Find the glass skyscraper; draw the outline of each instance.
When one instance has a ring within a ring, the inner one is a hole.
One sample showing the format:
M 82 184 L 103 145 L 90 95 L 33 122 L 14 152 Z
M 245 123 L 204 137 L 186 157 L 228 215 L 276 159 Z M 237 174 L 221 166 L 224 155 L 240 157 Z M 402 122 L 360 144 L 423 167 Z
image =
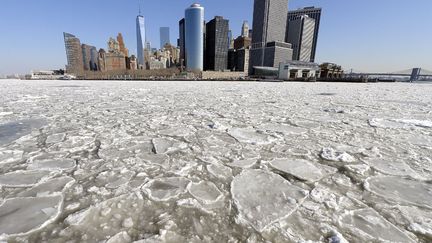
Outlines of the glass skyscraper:
M 166 44 L 170 44 L 170 31 L 169 27 L 161 27 L 160 30 L 160 49 L 164 49 L 163 48 Z
M 140 15 L 138 15 L 136 21 L 137 43 L 137 63 L 139 68 L 142 69 L 144 66 L 145 68 L 144 48 L 146 39 L 145 36 L 145 24 L 144 17 Z
M 185 10 L 185 38 L 186 60 L 187 60 L 186 67 L 188 71 L 203 71 L 204 53 L 204 8 L 199 4 L 194 4 Z

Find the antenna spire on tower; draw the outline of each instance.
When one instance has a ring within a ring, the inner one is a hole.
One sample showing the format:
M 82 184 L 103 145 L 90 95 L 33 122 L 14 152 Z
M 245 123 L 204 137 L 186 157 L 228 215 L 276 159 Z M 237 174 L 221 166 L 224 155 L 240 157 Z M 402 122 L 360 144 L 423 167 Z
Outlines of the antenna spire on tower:
M 139 6 L 139 15 L 141 15 L 141 0 L 138 0 Z

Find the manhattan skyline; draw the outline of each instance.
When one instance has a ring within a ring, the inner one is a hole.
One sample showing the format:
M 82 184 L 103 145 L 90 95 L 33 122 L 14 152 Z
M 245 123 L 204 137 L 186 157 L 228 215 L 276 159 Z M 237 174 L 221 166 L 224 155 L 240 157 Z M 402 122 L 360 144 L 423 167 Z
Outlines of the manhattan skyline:
M 390 72 L 415 67 L 430 68 L 432 64 L 430 57 L 432 50 L 429 44 L 432 34 L 428 29 L 428 10 L 432 5 L 430 1 L 420 0 L 414 5 L 404 1 L 378 1 L 367 0 L 360 2 L 348 2 L 341 0 L 328 1 L 308 0 L 289 0 L 289 10 L 310 6 L 323 7 L 323 12 L 316 61 L 320 63 L 329 61 L 343 65 L 348 72 L 350 68 L 362 71 L 386 71 Z M 126 45 L 132 54 L 136 54 L 135 18 L 138 13 L 138 1 L 126 1 L 119 9 L 113 0 L 85 2 L 86 9 L 82 7 L 81 0 L 59 3 L 53 0 L 38 2 L 26 0 L 5 0 L 3 4 L 4 13 L 0 26 L 0 32 L 5 37 L 1 39 L 0 51 L 3 55 L 0 59 L 0 74 L 27 73 L 31 70 L 64 68 L 66 61 L 64 54 L 63 31 L 76 34 L 84 43 L 101 48 L 106 48 L 108 37 L 123 33 Z M 146 19 L 147 36 L 153 47 L 159 47 L 159 27 L 171 27 L 171 43 L 176 43 L 178 36 L 178 22 L 184 15 L 184 10 L 195 1 L 185 1 L 162 0 L 144 2 L 141 12 Z M 208 21 L 219 15 L 229 20 L 234 37 L 239 36 L 244 19 L 252 24 L 253 0 L 228 1 L 222 0 L 217 2 L 205 0 L 198 2 L 206 8 L 205 20 Z

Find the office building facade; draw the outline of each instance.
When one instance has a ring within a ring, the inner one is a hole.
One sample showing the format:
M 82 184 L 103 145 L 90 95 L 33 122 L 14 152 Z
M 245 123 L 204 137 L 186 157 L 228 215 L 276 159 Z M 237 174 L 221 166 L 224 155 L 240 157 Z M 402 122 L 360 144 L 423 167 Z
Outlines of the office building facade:
M 287 42 L 292 43 L 293 53 L 293 60 L 306 62 L 310 62 L 312 59 L 313 41 L 315 24 L 315 20 L 305 15 L 297 19 L 289 21 L 289 27 L 290 25 Z
M 252 41 L 250 55 L 249 73 L 253 75 L 254 67 L 262 66 L 269 67 L 278 67 L 280 62 L 292 60 L 292 53 L 291 44 L 285 43 L 286 35 L 286 28 L 288 8 L 288 0 L 254 0 L 253 23 Z
M 312 52 L 310 62 L 314 62 L 315 60 L 317 48 L 318 39 L 322 9 L 320 8 L 310 7 L 306 7 L 306 8 L 290 11 L 288 12 L 287 23 L 286 40 L 288 40 L 288 36 L 290 27 L 290 21 L 292 21 L 298 19 L 302 16 L 306 15 L 315 20 L 314 33 L 313 37 Z
M 79 39 L 73 35 L 68 33 L 64 33 L 64 38 L 66 53 L 67 58 L 67 62 L 66 71 L 69 73 L 73 73 L 82 72 L 84 68 L 83 63 L 82 47 Z
M 204 8 L 199 4 L 194 4 L 187 8 L 185 12 L 185 51 L 187 63 L 186 62 L 186 67 L 188 71 L 203 71 L 204 55 Z
M 205 60 L 206 65 L 205 69 L 208 70 L 218 71 L 222 71 L 227 69 L 228 55 L 229 25 L 229 21 L 220 16 L 216 16 L 215 18 L 210 21 L 206 25 L 206 62 Z
M 160 30 L 160 49 L 164 49 L 162 48 L 167 44 L 171 44 L 170 39 L 170 31 L 169 27 L 161 27 Z

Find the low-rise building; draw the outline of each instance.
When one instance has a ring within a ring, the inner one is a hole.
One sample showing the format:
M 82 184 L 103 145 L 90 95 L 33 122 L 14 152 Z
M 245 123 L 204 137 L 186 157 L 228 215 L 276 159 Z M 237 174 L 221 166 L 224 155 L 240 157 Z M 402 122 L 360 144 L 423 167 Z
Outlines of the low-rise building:
M 320 69 L 320 68 L 318 64 L 304 61 L 289 61 L 287 62 L 280 63 L 279 68 L 278 79 L 287 81 L 290 80 L 298 80 L 311 81 L 315 81 L 319 73 Z
M 335 79 L 342 78 L 344 72 L 341 66 L 333 63 L 324 63 L 320 65 L 320 69 L 321 71 L 320 76 L 321 78 L 330 79 Z

